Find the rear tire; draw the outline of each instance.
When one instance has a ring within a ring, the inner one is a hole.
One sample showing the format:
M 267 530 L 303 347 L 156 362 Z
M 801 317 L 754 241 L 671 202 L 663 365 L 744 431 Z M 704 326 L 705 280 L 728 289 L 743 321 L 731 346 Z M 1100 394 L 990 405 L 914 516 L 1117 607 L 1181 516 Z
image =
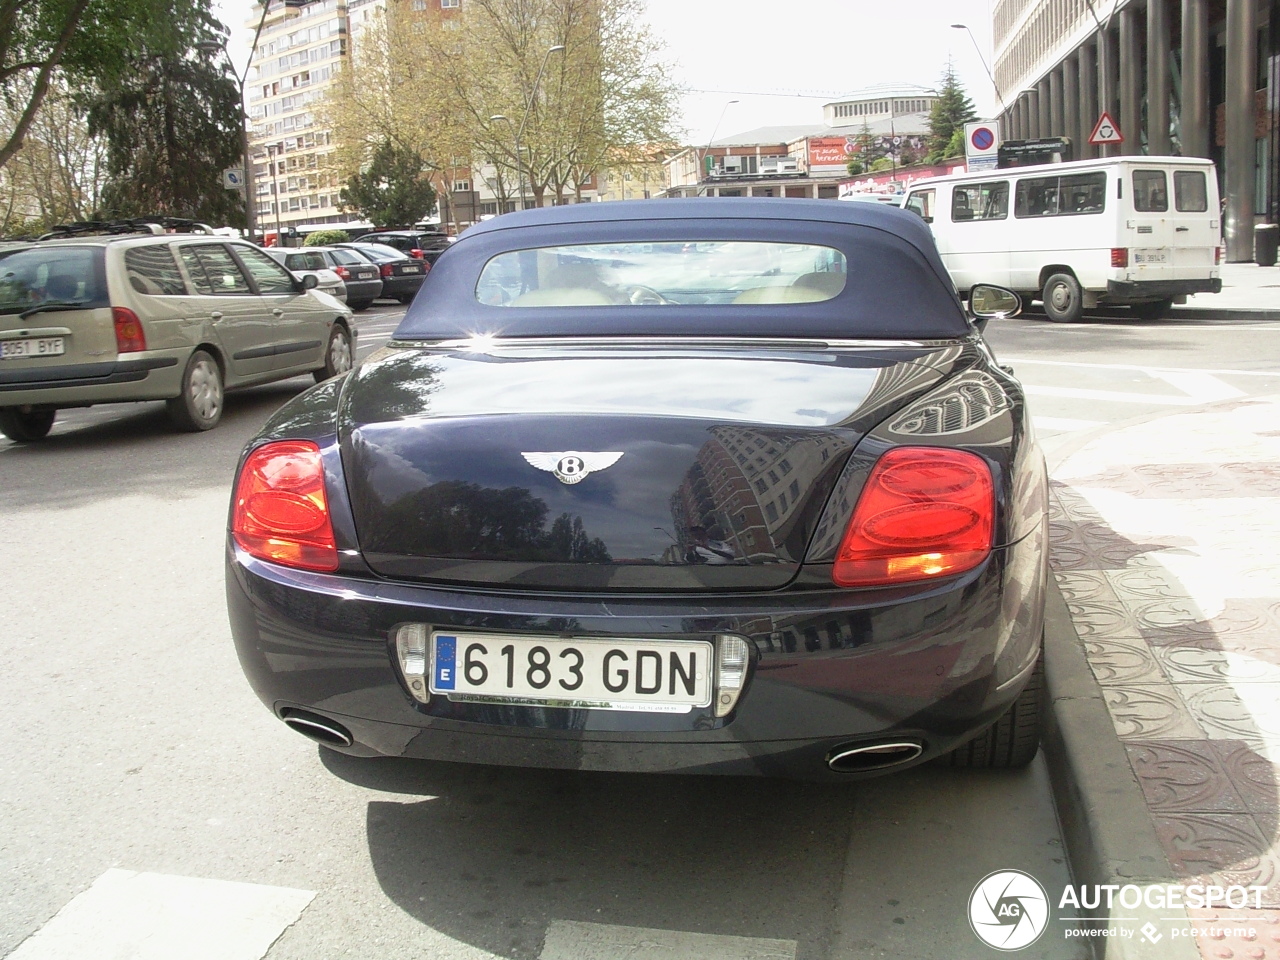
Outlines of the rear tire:
M 0 412 L 0 432 L 17 444 L 42 441 L 49 433 L 56 417 L 56 410 L 23 411 L 17 408 L 2 408 Z
M 224 395 L 221 371 L 214 357 L 202 350 L 196 350 L 191 355 L 184 369 L 181 384 L 181 394 L 167 401 L 167 413 L 173 425 L 183 432 L 199 432 L 211 429 L 220 421 L 224 407 Z
M 325 352 L 325 366 L 312 372 L 317 384 L 334 377 L 347 373 L 353 366 L 353 355 L 351 335 L 342 324 L 333 323 Z
M 1079 322 L 1083 314 L 1083 293 L 1080 283 L 1071 273 L 1055 273 L 1047 278 L 1042 291 L 1042 303 L 1048 319 L 1054 322 L 1067 323 Z
M 1173 298 L 1165 298 L 1160 300 L 1131 304 L 1130 310 L 1138 319 L 1154 321 L 1167 317 L 1173 305 Z
M 408 305 L 414 299 L 414 294 L 401 294 L 396 297 L 397 301 L 404 305 Z
M 368 309 L 372 305 L 372 300 L 361 300 L 363 301 L 348 302 L 348 307 L 356 312 L 362 312 Z
M 1038 752 L 1043 721 L 1045 692 L 1043 653 L 1039 657 L 1024 690 L 1006 712 L 989 728 L 968 743 L 956 749 L 949 755 L 950 765 L 956 767 L 997 769 L 1011 769 L 1024 767 L 1032 761 Z

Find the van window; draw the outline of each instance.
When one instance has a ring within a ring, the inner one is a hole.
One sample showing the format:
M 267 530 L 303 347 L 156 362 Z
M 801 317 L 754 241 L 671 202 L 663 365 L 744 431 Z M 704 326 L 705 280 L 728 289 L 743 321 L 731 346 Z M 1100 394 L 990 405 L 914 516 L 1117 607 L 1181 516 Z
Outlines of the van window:
M 1134 209 L 1139 212 L 1164 212 L 1168 210 L 1168 192 L 1166 174 L 1161 170 L 1136 170 L 1132 173 Z
M 1101 213 L 1105 208 L 1106 174 L 1102 170 L 1083 174 L 1026 178 L 1018 181 L 1015 194 L 1015 217 L 1028 218 Z
M 963 221 L 1003 219 L 1007 218 L 1009 186 L 1007 180 L 969 184 L 958 184 L 954 187 L 951 216 L 953 221 Z
M 1174 171 L 1175 206 L 1179 212 L 1206 212 L 1208 208 L 1206 178 L 1203 171 Z
M 928 223 L 933 222 L 934 215 L 933 211 L 935 199 L 935 189 L 928 189 L 911 193 L 904 205 L 905 209 L 913 211 Z

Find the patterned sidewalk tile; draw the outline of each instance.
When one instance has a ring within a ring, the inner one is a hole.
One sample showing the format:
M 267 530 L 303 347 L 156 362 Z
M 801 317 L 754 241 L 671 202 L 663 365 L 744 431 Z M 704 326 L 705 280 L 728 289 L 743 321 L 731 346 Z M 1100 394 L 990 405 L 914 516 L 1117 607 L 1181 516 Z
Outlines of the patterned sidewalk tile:
M 1211 745 L 1223 769 L 1248 810 L 1255 815 L 1265 835 L 1274 841 L 1277 836 L 1276 826 L 1280 824 L 1280 767 L 1259 754 L 1246 741 L 1214 740 Z
M 1254 818 L 1246 814 L 1228 813 L 1160 813 L 1152 815 L 1156 832 L 1175 872 L 1180 878 L 1205 877 L 1229 872 L 1243 876 L 1262 876 L 1271 870 L 1269 841 L 1264 837 Z
M 1261 740 L 1280 741 L 1280 683 L 1252 683 L 1235 685 L 1219 683 L 1215 684 L 1179 684 L 1177 688 L 1187 709 L 1211 739 L 1238 740 L 1253 742 Z
M 1211 743 L 1204 740 L 1165 741 L 1133 741 L 1125 744 L 1131 765 L 1138 779 L 1149 809 L 1156 813 L 1248 813 L 1248 807 L 1233 785 L 1229 774 Z
M 1201 683 L 1224 682 L 1233 684 L 1263 682 L 1280 684 L 1280 665 L 1235 651 L 1191 646 L 1151 646 L 1151 650 L 1171 682 L 1178 683 Z
M 1197 931 L 1196 940 L 1202 956 L 1208 960 L 1275 960 L 1280 957 L 1280 914 L 1265 907 L 1261 909 L 1187 909 L 1192 925 Z
M 1168 681 L 1159 661 L 1147 643 L 1140 639 L 1107 638 L 1084 639 L 1087 660 L 1100 686 L 1164 684 Z
M 1188 739 L 1197 740 L 1205 738 L 1205 734 L 1197 724 L 1173 685 L 1165 683 L 1127 686 L 1103 686 L 1104 697 L 1119 736 L 1123 740 L 1128 739 L 1149 740 Z

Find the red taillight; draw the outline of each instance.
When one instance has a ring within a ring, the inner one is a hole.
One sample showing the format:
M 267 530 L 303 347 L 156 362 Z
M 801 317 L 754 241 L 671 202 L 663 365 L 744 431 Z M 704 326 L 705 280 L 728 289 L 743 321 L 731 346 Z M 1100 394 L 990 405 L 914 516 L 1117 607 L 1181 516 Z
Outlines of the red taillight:
M 383 278 L 387 278 L 393 275 L 392 265 L 388 263 L 384 263 L 380 265 L 380 273 Z
M 417 259 L 423 259 L 424 257 L 423 250 L 415 248 L 410 251 L 411 256 Z
M 113 307 L 112 312 L 118 353 L 137 352 L 147 350 L 145 334 L 138 316 L 132 310 L 122 307 Z
M 832 574 L 835 585 L 848 587 L 882 585 L 930 579 L 960 573 L 979 565 L 990 553 L 994 528 L 994 493 L 990 469 L 983 459 L 966 451 L 901 446 L 885 453 L 876 463 L 861 494 L 837 554 Z
M 1126 268 L 1129 263 L 1129 252 L 1128 248 L 1111 248 L 1111 268 Z
M 1221 245 L 1215 248 L 1215 265 L 1222 265 L 1224 254 L 1224 249 Z
M 347 267 L 340 265 L 334 265 L 334 271 L 344 282 L 350 278 L 350 272 Z
M 318 446 L 310 441 L 281 441 L 266 444 L 253 451 L 247 459 L 238 480 L 232 514 L 232 534 L 237 544 L 253 556 L 287 566 L 318 571 L 332 571 L 338 568 L 337 549 L 327 505 L 323 467 Z

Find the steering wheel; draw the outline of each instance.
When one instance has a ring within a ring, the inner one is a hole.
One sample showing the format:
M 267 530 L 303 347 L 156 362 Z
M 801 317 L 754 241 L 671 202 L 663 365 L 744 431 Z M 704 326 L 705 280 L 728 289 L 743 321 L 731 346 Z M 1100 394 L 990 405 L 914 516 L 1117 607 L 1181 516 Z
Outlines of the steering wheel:
M 633 285 L 626 290 L 625 294 L 628 302 L 634 305 L 655 305 L 668 304 L 672 302 L 650 287 L 642 285 Z

